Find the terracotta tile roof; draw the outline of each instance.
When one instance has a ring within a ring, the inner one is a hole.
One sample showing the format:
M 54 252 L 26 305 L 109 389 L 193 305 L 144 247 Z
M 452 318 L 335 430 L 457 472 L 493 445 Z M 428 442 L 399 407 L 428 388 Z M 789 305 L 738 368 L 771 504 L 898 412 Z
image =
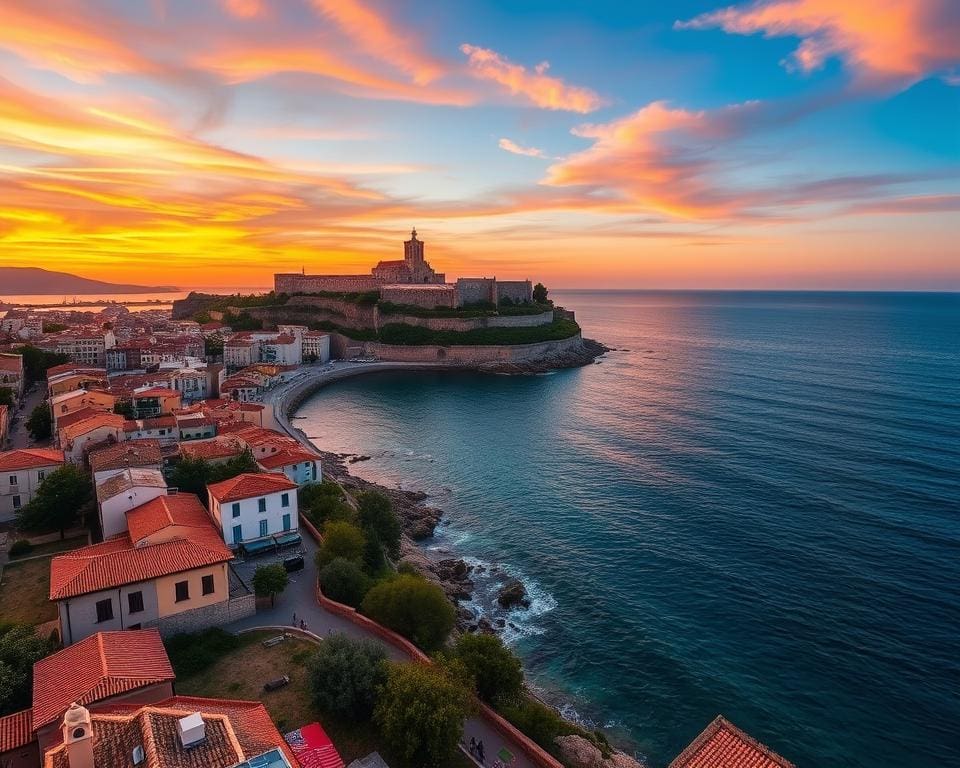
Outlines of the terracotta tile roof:
M 58 429 L 62 429 L 72 424 L 76 424 L 100 413 L 110 412 L 108 409 L 85 406 L 77 410 L 69 413 L 56 415 L 56 424 Z
M 164 387 L 155 386 L 148 389 L 134 392 L 133 394 L 135 398 L 148 397 L 166 397 L 179 396 L 180 393 L 177 390 Z
M 122 430 L 124 425 L 125 420 L 123 416 L 117 414 L 104 412 L 105 413 L 98 413 L 88 418 L 68 426 L 61 429 L 61 442 L 69 442 L 78 437 L 102 427 L 105 427 L 113 429 Z
M 122 442 L 90 453 L 88 460 L 92 472 L 131 467 L 148 467 L 161 464 L 163 459 L 160 449 L 159 441 L 152 439 L 144 439 Z
M 788 761 L 754 739 L 721 716 L 717 716 L 697 738 L 670 764 L 669 768 L 795 768 L 794 764 Z
M 51 377 L 66 373 L 80 372 L 89 373 L 94 373 L 106 376 L 106 369 L 100 369 L 77 363 L 66 363 L 48 368 L 46 372 L 46 377 L 49 381 Z
M 240 701 L 179 696 L 145 706 L 106 703 L 92 707 L 91 724 L 95 736 L 94 757 L 96 765 L 111 766 L 127 765 L 134 747 L 143 745 L 146 756 L 141 768 L 229 768 L 274 749 L 280 749 L 290 765 L 296 768 L 300 765 L 260 702 Z M 181 718 L 198 712 L 202 715 L 205 731 L 205 740 L 186 752 L 180 744 L 177 723 Z M 44 768 L 69 768 L 65 747 L 61 744 L 46 751 Z
M 27 448 L 7 451 L 0 453 L 0 471 L 12 471 L 49 466 L 64 463 L 65 459 L 63 451 L 50 448 Z
M 185 442 L 180 446 L 181 455 L 208 460 L 224 458 L 240 455 L 245 449 L 244 445 L 237 439 L 219 437 L 208 440 Z
M 171 428 L 176 426 L 176 420 L 171 414 L 163 414 L 165 415 L 135 420 L 129 420 L 124 423 L 124 432 L 129 432 L 162 428 Z
M 258 464 L 267 469 L 275 469 L 285 466 L 302 462 L 317 461 L 321 458 L 304 450 L 282 449 L 277 453 L 258 459 Z
M 102 502 L 137 487 L 144 487 L 167 488 L 166 482 L 160 470 L 139 467 L 125 468 L 119 473 L 108 478 L 96 486 L 96 494 L 98 501 Z
M 178 419 L 177 423 L 181 428 L 186 427 L 190 427 L 207 426 L 216 424 L 216 420 L 212 418 L 204 416 L 195 416 L 191 417 Z
M 23 369 L 23 361 L 21 355 L 16 355 L 0 354 L 0 370 L 17 373 L 22 373 Z
M 34 665 L 33 695 L 33 713 L 34 727 L 38 729 L 61 718 L 70 705 L 75 702 L 84 706 L 152 684 L 174 680 L 175 676 L 158 630 L 157 629 L 100 632 L 43 659 Z
M 153 579 L 164 576 L 228 561 L 234 557 L 209 519 L 204 528 L 195 527 L 188 538 L 180 538 L 136 548 L 127 532 L 103 542 L 85 547 L 54 557 L 51 562 L 50 600 L 56 601 L 80 595 Z
M 297 484 L 289 480 L 285 475 L 278 473 L 245 473 L 232 478 L 206 486 L 212 496 L 222 503 L 266 495 L 271 493 L 298 488 Z
M 176 526 L 182 528 L 197 529 L 197 534 L 201 539 L 210 531 L 211 521 L 207 512 L 196 495 L 188 493 L 176 493 L 178 494 L 161 496 L 138 506 L 126 513 L 129 536 L 133 544 L 143 544 L 144 540 L 167 527 Z
M 33 717 L 32 710 L 27 709 L 0 718 L 0 754 L 20 748 L 33 741 Z

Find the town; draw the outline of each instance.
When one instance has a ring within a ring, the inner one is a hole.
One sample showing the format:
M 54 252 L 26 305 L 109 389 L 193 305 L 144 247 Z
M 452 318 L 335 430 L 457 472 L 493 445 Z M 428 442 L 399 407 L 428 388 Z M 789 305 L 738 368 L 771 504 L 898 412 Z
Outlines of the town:
M 288 393 L 346 368 L 378 367 L 366 358 L 343 361 L 328 332 L 283 322 L 272 328 L 234 329 L 221 319 L 173 319 L 168 308 L 132 312 L 117 304 L 96 311 L 12 309 L 3 317 L 0 362 L 0 568 L 0 764 L 6 768 L 98 768 L 188 765 L 285 768 L 467 765 L 624 768 L 640 765 L 597 734 L 565 720 L 525 686 L 520 662 L 489 626 L 454 632 L 455 606 L 441 588 L 399 554 L 408 534 L 387 497 L 375 491 L 348 491 L 324 469 L 324 455 L 290 425 Z M 791 765 L 719 716 L 672 764 L 672 768 L 734 764 Z M 451 305 L 461 289 L 437 288 Z M 529 299 L 530 283 L 515 286 Z M 412 253 L 422 263 L 422 245 Z

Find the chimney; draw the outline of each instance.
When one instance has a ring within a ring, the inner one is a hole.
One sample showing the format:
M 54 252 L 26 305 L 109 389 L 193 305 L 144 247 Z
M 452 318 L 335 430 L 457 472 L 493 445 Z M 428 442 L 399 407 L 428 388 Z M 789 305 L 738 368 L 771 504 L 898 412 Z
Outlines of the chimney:
M 181 743 L 186 750 L 201 743 L 205 740 L 205 725 L 200 712 L 195 712 L 177 721 L 177 725 Z M 71 764 L 70 768 L 77 768 Z
M 69 768 L 95 768 L 93 745 L 93 734 L 89 711 L 80 705 L 73 703 L 64 715 L 62 732 L 68 760 Z

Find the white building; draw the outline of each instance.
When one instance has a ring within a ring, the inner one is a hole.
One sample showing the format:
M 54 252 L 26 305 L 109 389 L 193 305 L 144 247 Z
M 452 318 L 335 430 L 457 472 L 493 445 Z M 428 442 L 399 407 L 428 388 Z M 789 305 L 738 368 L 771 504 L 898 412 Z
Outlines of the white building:
M 266 471 L 271 472 L 282 472 L 287 478 L 301 486 L 308 483 L 317 482 L 322 479 L 320 457 L 304 450 L 294 447 L 281 447 L 278 451 L 262 457 L 257 460 L 258 465 Z
M 128 468 L 108 478 L 96 486 L 96 490 L 102 535 L 105 540 L 127 530 L 126 512 L 158 497 L 167 495 L 168 491 L 162 472 L 154 469 L 136 468 Z
M 209 510 L 227 545 L 234 548 L 247 543 L 298 531 L 298 513 L 297 484 L 281 473 L 246 473 L 208 486 Z
M 311 360 L 322 363 L 328 362 L 330 358 L 330 334 L 318 331 L 308 331 L 303 335 L 302 346 L 302 356 L 304 361 Z
M 8 451 L 0 453 L 0 522 L 11 520 L 19 509 L 31 500 L 45 477 L 65 463 L 63 451 L 47 448 L 29 448 Z

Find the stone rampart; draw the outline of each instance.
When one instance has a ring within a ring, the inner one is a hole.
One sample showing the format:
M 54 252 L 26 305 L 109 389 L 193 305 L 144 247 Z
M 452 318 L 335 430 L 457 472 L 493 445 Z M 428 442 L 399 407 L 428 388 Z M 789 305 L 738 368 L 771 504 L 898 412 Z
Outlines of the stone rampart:
M 300 296 L 292 296 L 284 306 L 291 309 L 302 308 L 311 311 L 320 309 L 331 313 L 331 317 L 322 319 L 330 319 L 337 323 L 335 315 L 341 318 L 341 324 L 348 324 L 353 327 L 364 328 L 376 328 L 376 307 L 372 304 L 362 304 L 337 298 L 311 295 L 302 295 Z
M 520 345 L 458 345 L 450 346 L 428 345 L 389 345 L 378 342 L 365 342 L 365 352 L 384 361 L 405 362 L 440 362 L 465 365 L 515 364 L 519 365 L 537 363 L 579 352 L 583 349 L 582 336 L 578 333 L 567 339 Z
M 498 315 L 470 318 L 446 317 L 432 317 L 428 318 L 405 314 L 379 314 L 379 327 L 389 324 L 397 323 L 426 328 L 437 331 L 453 331 L 462 332 L 491 327 L 503 328 L 532 327 L 548 325 L 554 321 L 553 310 L 533 315 Z
M 509 299 L 513 303 L 523 303 L 532 301 L 533 294 L 531 281 L 527 280 L 519 281 L 502 281 L 498 280 L 496 283 L 497 299 L 498 304 L 505 299 Z
M 275 281 L 274 292 L 291 294 L 297 293 L 340 292 L 352 293 L 378 290 L 380 282 L 371 275 L 306 275 L 298 273 L 279 273 L 274 275 Z
M 480 303 L 496 303 L 496 278 L 461 278 L 457 280 L 456 287 L 461 305 L 466 305 Z

